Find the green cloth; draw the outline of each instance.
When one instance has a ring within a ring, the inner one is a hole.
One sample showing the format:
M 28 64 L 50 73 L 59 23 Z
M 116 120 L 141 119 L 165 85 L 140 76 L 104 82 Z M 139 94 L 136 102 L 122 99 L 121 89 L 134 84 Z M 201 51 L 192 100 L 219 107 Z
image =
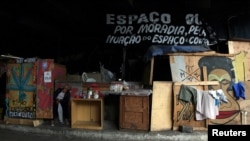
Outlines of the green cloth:
M 179 100 L 182 100 L 186 102 L 193 102 L 195 105 L 197 102 L 197 90 L 195 88 L 188 86 L 186 86 L 182 84 L 179 92 Z

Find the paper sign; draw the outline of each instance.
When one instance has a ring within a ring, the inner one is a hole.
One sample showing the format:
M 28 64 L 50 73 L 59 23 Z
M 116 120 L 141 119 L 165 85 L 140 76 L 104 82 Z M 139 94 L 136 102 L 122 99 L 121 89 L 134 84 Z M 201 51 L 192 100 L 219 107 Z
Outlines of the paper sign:
M 52 77 L 51 71 L 45 71 L 44 74 L 44 82 L 47 83 L 52 82 L 51 76 Z

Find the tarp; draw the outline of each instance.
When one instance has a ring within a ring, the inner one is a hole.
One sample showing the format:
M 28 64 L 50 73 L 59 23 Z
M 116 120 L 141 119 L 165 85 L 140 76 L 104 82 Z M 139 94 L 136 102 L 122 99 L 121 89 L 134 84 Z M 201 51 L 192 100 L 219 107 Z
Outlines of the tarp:
M 152 57 L 159 55 L 163 55 L 169 53 L 183 52 L 185 53 L 200 52 L 211 51 L 211 48 L 210 50 L 209 46 L 196 45 L 194 46 L 189 45 L 183 46 L 166 45 L 153 45 L 151 46 L 150 46 L 144 56 L 144 61 L 150 61 Z

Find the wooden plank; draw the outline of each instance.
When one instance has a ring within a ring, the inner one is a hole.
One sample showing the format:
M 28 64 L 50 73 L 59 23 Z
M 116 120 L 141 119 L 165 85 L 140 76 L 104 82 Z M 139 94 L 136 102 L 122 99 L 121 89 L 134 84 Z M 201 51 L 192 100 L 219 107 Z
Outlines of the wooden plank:
M 152 57 L 151 62 L 150 68 L 150 72 L 149 85 L 152 85 L 153 83 L 153 79 L 154 65 L 154 57 Z
M 203 85 L 219 85 L 219 82 L 217 81 L 202 81 L 200 82 L 174 82 L 174 85 L 182 85 L 182 84 L 190 86 L 196 85 L 194 86 Z
M 250 52 L 249 54 L 250 46 L 250 42 L 242 41 L 228 41 L 228 47 L 229 53 L 234 54 L 235 54 L 235 56 L 233 64 L 235 69 L 237 81 L 249 81 L 250 79 L 250 67 L 249 63 L 250 59 Z
M 240 117 L 238 122 L 242 124 L 243 125 L 245 125 L 250 124 L 250 81 L 246 81 L 244 82 L 245 88 L 245 93 L 246 99 L 242 99 L 238 100 L 238 102 L 240 106 L 241 114 L 241 119 Z
M 173 82 L 161 81 L 155 81 L 154 80 L 153 85 L 152 101 L 151 116 L 150 131 L 155 131 L 170 130 L 172 127 L 172 107 L 173 109 L 172 102 L 173 101 L 172 94 L 172 88 Z
M 185 53 L 181 52 L 171 53 L 166 54 L 169 55 L 202 55 L 203 56 L 205 54 L 210 54 L 208 55 L 215 54 L 216 54 L 216 51 L 206 51 L 204 52 L 197 52 Z
M 208 81 L 207 72 L 207 67 L 205 66 L 203 66 L 202 70 L 203 68 L 203 78 L 204 80 L 202 81 Z M 209 120 L 210 119 L 206 119 L 206 126 L 208 129 Z M 208 85 L 204 85 L 204 90 L 208 90 Z
M 205 66 L 203 66 L 203 80 L 204 78 L 203 82 L 207 83 L 205 82 L 208 81 L 207 74 L 207 67 Z M 208 85 L 206 85 L 208 84 L 204 85 L 204 90 L 208 90 Z M 218 83 L 217 86 L 219 83 L 218 81 Z
M 4 123 L 7 124 L 13 124 L 24 125 L 28 125 L 36 127 L 42 124 L 43 124 L 44 121 L 41 119 L 26 119 L 12 118 L 5 117 L 4 119 Z
M 221 56 L 232 57 L 235 55 L 233 54 L 229 54 L 217 53 L 213 51 L 211 52 L 203 52 L 199 53 L 201 52 L 195 53 L 173 53 L 167 54 L 165 55 L 174 56 Z
M 42 125 L 44 122 L 44 120 L 40 119 L 42 120 L 40 120 L 36 119 L 38 120 L 33 120 L 33 126 L 36 127 Z

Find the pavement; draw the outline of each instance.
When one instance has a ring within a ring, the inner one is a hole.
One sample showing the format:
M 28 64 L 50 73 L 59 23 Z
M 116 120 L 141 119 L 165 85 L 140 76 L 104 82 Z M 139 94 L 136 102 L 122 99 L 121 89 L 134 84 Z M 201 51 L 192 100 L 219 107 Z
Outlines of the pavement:
M 68 125 L 63 125 L 55 124 L 55 126 L 51 126 L 50 122 L 46 121 L 44 121 L 44 123 L 36 127 L 32 126 L 25 125 L 5 124 L 4 122 L 0 122 L 0 128 L 5 129 L 13 130 L 23 132 L 38 133 L 42 133 L 54 135 L 62 135 L 79 137 L 92 139 L 95 140 L 121 141 L 123 140 L 130 141 L 207 141 L 208 139 L 207 131 L 194 131 L 190 133 L 186 132 L 176 131 L 172 130 L 160 131 L 150 131 L 128 130 L 120 129 L 111 121 L 104 121 L 103 129 L 102 130 L 98 130 L 80 129 L 72 128 Z

